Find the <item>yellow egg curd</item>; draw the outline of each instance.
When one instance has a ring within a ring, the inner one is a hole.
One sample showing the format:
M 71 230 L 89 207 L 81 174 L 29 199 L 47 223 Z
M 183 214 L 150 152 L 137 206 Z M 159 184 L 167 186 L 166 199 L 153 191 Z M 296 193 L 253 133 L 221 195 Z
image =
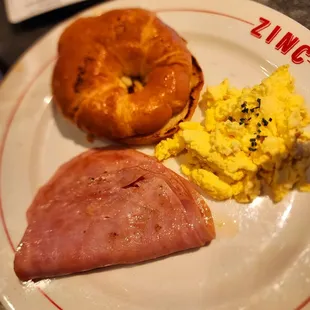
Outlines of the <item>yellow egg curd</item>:
M 155 156 L 161 161 L 185 152 L 185 161 L 181 166 L 181 171 L 213 198 L 217 200 L 225 200 L 231 198 L 243 203 L 250 202 L 261 193 L 262 185 L 267 185 L 272 199 L 277 203 L 291 190 L 295 187 L 302 191 L 310 191 L 310 187 L 306 179 L 306 173 L 310 163 L 310 134 L 303 130 L 310 122 L 310 118 L 303 97 L 296 93 L 294 80 L 289 71 L 289 65 L 279 67 L 271 76 L 252 88 L 238 89 L 230 86 L 229 82 L 226 78 L 220 85 L 209 87 L 203 95 L 202 106 L 206 107 L 205 112 L 205 119 L 203 124 L 195 122 L 184 122 L 180 124 L 180 130 L 171 138 L 162 141 L 155 147 Z

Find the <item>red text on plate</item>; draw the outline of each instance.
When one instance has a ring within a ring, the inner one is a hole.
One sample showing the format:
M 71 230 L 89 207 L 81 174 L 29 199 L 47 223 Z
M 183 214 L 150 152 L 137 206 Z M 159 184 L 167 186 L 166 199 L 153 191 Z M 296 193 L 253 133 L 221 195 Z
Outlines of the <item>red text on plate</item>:
M 251 35 L 259 39 L 265 37 L 265 41 L 268 45 L 273 42 L 275 43 L 275 49 L 280 51 L 281 53 L 285 55 L 291 52 L 291 59 L 293 63 L 297 64 L 301 64 L 306 61 L 310 64 L 310 45 L 300 44 L 300 39 L 291 32 L 282 33 L 282 27 L 278 25 L 272 26 L 272 22 L 265 18 L 260 17 L 259 21 L 260 23 L 251 30 Z M 268 30 L 264 30 L 268 28 Z

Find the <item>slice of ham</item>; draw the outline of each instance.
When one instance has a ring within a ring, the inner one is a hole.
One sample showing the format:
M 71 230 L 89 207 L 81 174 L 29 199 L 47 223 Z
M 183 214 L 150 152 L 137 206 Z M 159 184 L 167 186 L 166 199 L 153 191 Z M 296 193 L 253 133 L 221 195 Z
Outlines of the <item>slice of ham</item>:
M 14 264 L 14 270 L 19 279 L 24 281 L 32 279 L 59 276 L 116 264 L 130 264 L 157 258 L 188 249 L 200 247 L 210 242 L 215 236 L 214 225 L 210 211 L 202 198 L 190 183 L 164 166 L 155 159 L 132 149 L 94 149 L 85 152 L 61 166 L 49 182 L 39 190 L 27 212 L 28 226 L 16 252 Z

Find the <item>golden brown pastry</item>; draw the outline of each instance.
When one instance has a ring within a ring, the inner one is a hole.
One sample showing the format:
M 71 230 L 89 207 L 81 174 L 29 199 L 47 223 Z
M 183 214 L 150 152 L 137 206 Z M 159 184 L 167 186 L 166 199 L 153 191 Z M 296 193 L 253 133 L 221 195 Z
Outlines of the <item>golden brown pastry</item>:
M 53 74 L 52 85 L 54 100 L 64 115 L 75 123 L 84 131 L 95 137 L 103 137 L 129 144 L 147 144 L 154 143 L 173 134 L 178 128 L 178 123 L 191 117 L 197 105 L 198 98 L 203 84 L 203 74 L 198 64 L 187 48 L 186 43 L 175 31 L 158 19 L 154 13 L 141 9 L 110 10 L 100 16 L 78 19 L 66 29 L 60 37 L 58 49 L 59 55 Z

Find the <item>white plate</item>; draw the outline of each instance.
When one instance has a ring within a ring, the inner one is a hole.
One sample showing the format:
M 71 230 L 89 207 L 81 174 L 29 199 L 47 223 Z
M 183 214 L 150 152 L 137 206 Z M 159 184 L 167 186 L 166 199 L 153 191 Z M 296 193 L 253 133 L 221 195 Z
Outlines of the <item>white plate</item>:
M 252 309 L 291 310 L 309 307 L 310 279 L 310 220 L 309 195 L 293 192 L 281 203 L 274 205 L 266 197 L 259 197 L 250 205 L 239 205 L 232 201 L 221 203 L 209 202 L 217 224 L 227 224 L 217 226 L 218 238 L 209 246 L 199 250 L 136 266 L 112 268 L 85 274 L 21 285 L 12 270 L 13 250 L 20 240 L 26 226 L 25 212 L 39 186 L 45 182 L 60 164 L 89 147 L 83 134 L 54 111 L 51 103 L 50 80 L 56 54 L 57 41 L 66 24 L 62 24 L 54 29 L 21 58 L 3 83 L 0 91 L 1 177 L 1 218 L 4 229 L 0 236 L 0 270 L 1 278 L 0 287 L 2 300 L 9 309 L 124 309 L 128 310 L 139 309 L 217 310 Z M 140 6 L 158 11 L 159 16 L 186 38 L 192 51 L 197 57 L 203 68 L 207 84 L 216 84 L 226 77 L 230 78 L 233 84 L 241 87 L 257 83 L 279 65 L 290 63 L 292 72 L 296 79 L 298 91 L 310 102 L 309 74 L 310 64 L 310 52 L 306 54 L 310 37 L 308 30 L 290 19 L 257 3 L 239 0 L 181 0 L 175 1 L 127 0 L 110 2 L 87 11 L 83 15 L 98 14 L 103 11 L 118 7 Z M 298 37 L 298 43 L 285 54 L 286 43 L 278 51 L 275 47 L 287 31 Z M 277 24 L 283 29 L 269 45 L 264 41 Z M 262 23 L 260 17 L 266 19 L 265 26 L 255 34 L 252 30 Z M 172 159 L 166 164 L 178 172 L 178 165 Z M 194 118 L 199 119 L 201 114 L 198 109 Z M 143 149 L 151 155 L 152 149 Z
M 71 4 L 80 2 L 85 0 L 35 0 L 37 1 L 29 0 L 4 0 L 5 4 L 6 13 L 8 18 L 11 23 L 18 23 L 25 20 L 38 15 L 66 6 Z

